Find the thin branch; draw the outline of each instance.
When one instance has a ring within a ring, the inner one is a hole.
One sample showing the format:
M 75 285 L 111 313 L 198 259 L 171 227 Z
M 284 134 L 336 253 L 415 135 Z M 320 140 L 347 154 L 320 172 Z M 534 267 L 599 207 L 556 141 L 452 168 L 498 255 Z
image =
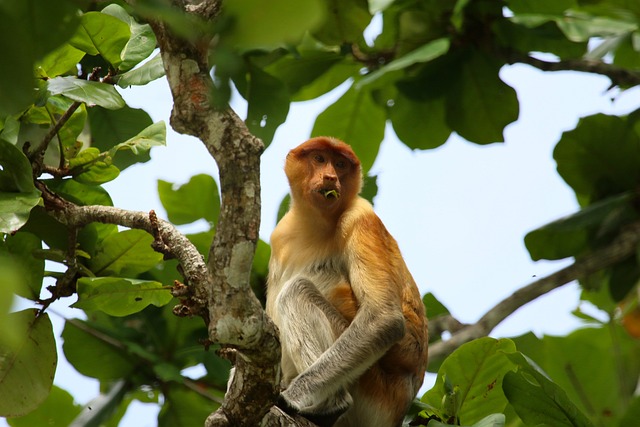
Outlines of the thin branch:
M 450 339 L 432 344 L 429 349 L 430 362 L 440 361 L 461 345 L 474 339 L 486 336 L 501 322 L 519 308 L 545 294 L 575 280 L 579 280 L 625 259 L 635 253 L 637 247 L 640 242 L 640 222 L 634 222 L 625 228 L 614 242 L 605 247 L 580 258 L 571 265 L 521 288 L 494 306 L 474 324 L 465 327 L 453 334 Z
M 503 55 L 509 64 L 522 63 L 530 65 L 543 71 L 576 71 L 603 75 L 609 78 L 612 82 L 612 86 L 629 87 L 640 85 L 640 72 L 630 70 L 623 68 L 597 60 L 578 59 L 562 60 L 556 62 L 546 61 L 512 51 Z
M 130 211 L 113 207 L 93 205 L 85 206 L 79 206 L 65 200 L 52 193 L 42 183 L 37 183 L 42 193 L 48 213 L 65 225 L 76 228 L 95 222 L 120 225 L 131 228 L 144 230 L 153 235 L 161 234 L 163 245 L 163 249 L 180 262 L 184 276 L 192 286 L 189 301 L 189 307 L 192 315 L 201 315 L 208 320 L 208 314 L 205 309 L 207 305 L 207 295 L 201 293 L 203 289 L 212 286 L 211 279 L 202 256 L 191 242 L 171 224 L 166 221 L 155 218 L 155 213 L 151 214 L 143 212 Z
M 29 154 L 29 158 L 33 161 L 37 156 L 44 153 L 47 149 L 51 141 L 58 133 L 71 117 L 76 110 L 83 104 L 78 101 L 74 101 L 71 105 L 49 131 L 45 136 L 38 146 L 34 151 Z

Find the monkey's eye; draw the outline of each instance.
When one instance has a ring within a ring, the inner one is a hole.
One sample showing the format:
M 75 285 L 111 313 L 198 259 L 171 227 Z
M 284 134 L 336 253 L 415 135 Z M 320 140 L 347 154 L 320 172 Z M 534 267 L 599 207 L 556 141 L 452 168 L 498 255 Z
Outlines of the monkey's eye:
M 317 154 L 314 156 L 314 160 L 319 163 L 323 163 L 325 162 L 325 158 L 321 154 Z
M 347 167 L 347 162 L 344 160 L 338 160 L 337 162 L 336 160 L 335 167 L 338 169 L 346 169 Z

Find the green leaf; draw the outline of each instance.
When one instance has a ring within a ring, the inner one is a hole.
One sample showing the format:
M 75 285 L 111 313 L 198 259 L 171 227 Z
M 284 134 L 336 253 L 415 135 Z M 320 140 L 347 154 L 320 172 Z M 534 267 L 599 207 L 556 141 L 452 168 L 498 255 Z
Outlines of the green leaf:
M 439 370 L 435 386 L 424 395 L 421 400 L 435 408 L 441 407 L 443 397 L 448 393 L 445 378 L 453 390 L 457 390 L 457 408 L 452 408 L 457 413 L 450 413 L 450 408 L 445 415 L 458 417 L 462 425 L 468 425 L 478 422 L 488 415 L 504 412 L 507 402 L 501 388 L 503 376 L 508 372 L 514 369 L 515 365 L 505 356 L 515 351 L 515 345 L 511 340 L 505 339 L 498 340 L 486 337 L 462 345 L 443 362 Z
M 43 77 L 54 77 L 68 72 L 73 69 L 74 72 L 77 72 L 76 66 L 84 56 L 85 52 L 79 50 L 68 44 L 64 44 L 57 49 L 48 54 L 37 66 L 39 74 Z
M 36 426 L 59 427 L 68 427 L 81 410 L 79 405 L 75 403 L 72 395 L 68 392 L 54 385 L 51 390 L 51 392 L 44 402 L 35 410 L 24 416 L 6 420 L 11 427 L 32 427 Z
M 250 76 L 247 91 L 248 110 L 246 122 L 248 127 L 251 132 L 262 140 L 266 147 L 269 145 L 277 129 L 286 119 L 289 109 L 290 102 L 287 90 L 282 82 L 276 78 L 266 73 L 258 67 L 252 66 L 250 69 Z
M 289 210 L 290 206 L 290 201 L 291 197 L 290 194 L 287 194 L 280 203 L 277 215 L 277 221 L 275 222 L 279 222 Z
M 588 419 L 572 402 L 563 390 L 543 373 L 528 359 L 521 353 L 512 353 L 507 356 L 510 360 L 518 365 L 518 372 L 508 372 L 505 376 L 503 382 L 503 388 L 505 395 L 521 419 L 528 425 L 547 425 L 556 427 L 592 427 L 593 425 Z
M 97 251 L 93 258 L 89 260 L 89 268 L 98 276 L 117 276 L 134 277 L 150 269 L 162 260 L 162 255 L 154 251 L 151 247 L 153 240 L 152 236 L 144 231 L 135 229 L 131 229 L 107 236 L 98 247 Z
M 559 387 L 565 391 L 569 399 L 596 425 L 620 425 L 618 422 L 626 410 L 626 402 L 634 395 L 638 376 L 640 372 L 640 346 L 618 325 L 610 323 L 601 327 L 580 329 L 562 337 L 545 336 L 541 340 L 531 334 L 514 339 L 519 350 L 533 360 Z
M 213 224 L 217 220 L 220 209 L 220 200 L 217 185 L 211 176 L 204 174 L 200 174 L 192 177 L 187 184 L 177 187 L 172 183 L 158 179 L 158 191 L 161 203 L 167 212 L 168 219 L 173 223 L 177 225 L 188 224 L 203 219 Z
M 451 134 L 451 130 L 446 123 L 444 97 L 420 100 L 414 100 L 403 95 L 402 92 L 398 92 L 389 111 L 389 116 L 395 132 L 399 139 L 411 149 L 435 149 L 445 143 Z
M 2 52 L 3 64 L 11 64 L 0 68 L 0 116 L 16 113 L 25 108 L 33 102 L 34 88 L 33 71 L 34 63 L 63 43 L 71 36 L 78 24 L 77 6 L 73 1 L 62 0 L 54 2 L 47 0 L 23 0 L 21 1 L 4 1 L 0 7 L 0 51 Z
M 558 173 L 574 190 L 582 206 L 601 199 L 635 189 L 640 181 L 640 134 L 633 129 L 633 124 L 629 119 L 601 114 L 581 118 L 575 129 L 564 133 L 554 150 L 553 156 L 557 163 Z
M 345 44 L 350 44 L 358 41 L 362 39 L 364 31 L 371 21 L 372 16 L 369 12 L 369 6 L 367 0 L 327 0 L 327 15 L 322 26 L 311 33 L 319 40 L 327 45 L 339 46 Z
M 129 315 L 140 311 L 152 304 L 159 307 L 165 305 L 173 298 L 168 289 L 163 288 L 163 284 L 158 282 L 110 277 L 101 277 L 93 278 L 85 277 L 79 279 L 77 283 L 78 300 L 73 307 L 89 310 L 100 310 L 109 315 L 120 317 Z
M 427 316 L 432 319 L 441 316 L 450 314 L 450 311 L 431 293 L 427 293 L 423 296 L 422 300 L 426 310 L 427 310 Z
M 628 20 L 616 19 L 603 16 L 596 16 L 582 12 L 572 11 L 564 16 L 555 19 L 557 25 L 565 34 L 568 39 L 577 42 L 584 42 L 588 41 L 593 37 L 608 37 L 628 34 L 639 29 L 638 21 L 633 18 Z
M 77 139 L 85 127 L 87 116 L 87 110 L 85 105 L 81 104 L 73 113 L 64 125 L 57 133 L 53 141 L 57 146 L 58 142 L 62 144 L 63 151 L 65 158 L 70 158 L 76 155 L 82 143 L 79 143 Z M 52 120 L 63 115 L 69 110 L 73 103 L 73 101 L 63 96 L 59 95 L 49 97 L 45 107 L 33 107 L 27 112 L 33 122 L 35 117 L 39 112 L 48 119 L 44 123 L 48 127 L 53 126 Z M 59 156 L 59 151 L 58 149 L 56 155 Z M 60 161 L 59 157 L 55 160 Z
M 79 182 L 87 184 L 100 184 L 111 181 L 117 177 L 120 172 L 118 168 L 112 164 L 112 159 L 110 155 L 102 153 L 95 147 L 89 147 L 81 152 L 69 161 L 69 167 L 73 173 L 73 179 Z
M 145 129 L 154 123 L 148 113 L 141 109 L 136 109 L 127 106 L 118 110 L 110 110 L 102 108 L 93 108 L 89 109 L 89 121 L 92 132 L 92 146 L 96 147 L 103 152 L 109 151 L 118 144 L 135 137 Z M 120 171 L 136 163 L 142 163 L 150 160 L 149 152 L 135 155 L 131 152 L 125 151 L 120 153 L 113 159 L 113 163 Z
M 125 106 L 125 102 L 121 96 L 113 86 L 105 83 L 91 81 L 81 80 L 73 76 L 66 77 L 57 77 L 47 81 L 47 90 L 53 95 L 61 94 L 75 101 L 83 102 L 90 106 L 97 105 L 112 110 L 119 109 Z
M 165 70 L 160 52 L 153 57 L 153 58 L 142 65 L 125 73 L 116 76 L 115 80 L 122 89 L 133 85 L 145 85 L 150 82 L 165 76 Z
M 16 329 L 21 340 L 13 347 L 0 347 L 0 403 L 0 416 L 7 417 L 14 417 L 27 414 L 39 406 L 48 396 L 52 385 L 57 363 L 57 356 L 52 326 L 47 314 L 36 315 L 38 310 L 30 309 L 11 314 L 8 319 L 8 324 L 2 327 Z
M 361 66 L 354 61 L 348 59 L 338 62 L 311 82 L 305 84 L 292 94 L 291 101 L 299 102 L 314 99 L 329 92 L 337 87 L 348 79 L 358 75 Z M 287 85 L 290 80 L 283 79 Z
M 360 88 L 374 82 L 388 73 L 395 71 L 402 70 L 413 65 L 430 61 L 445 54 L 449 50 L 450 42 L 448 38 L 441 38 L 430 42 L 412 51 L 369 74 L 357 83 L 357 87 Z
M 320 50 L 313 46 L 312 48 L 302 49 L 294 54 L 288 54 L 271 64 L 265 67 L 264 71 L 285 84 L 290 94 L 295 95 L 299 90 L 315 81 L 330 70 L 335 65 L 343 61 L 344 57 L 336 52 L 330 51 Z M 338 84 L 345 80 L 348 77 L 344 77 Z
M 386 118 L 385 110 L 374 102 L 370 92 L 366 90 L 357 90 L 352 86 L 344 95 L 317 117 L 312 132 L 312 136 L 330 136 L 338 138 L 351 145 L 361 161 L 363 173 L 367 172 L 372 166 L 383 138 Z
M 446 119 L 450 128 L 469 141 L 480 144 L 485 144 L 504 141 L 503 130 L 510 123 L 518 119 L 519 105 L 515 90 L 503 82 L 498 75 L 502 64 L 474 49 L 465 59 L 459 72 L 457 81 L 447 93 L 446 110 Z
M 203 425 L 206 419 L 219 405 L 197 393 L 191 392 L 182 387 L 172 386 L 166 388 L 164 395 L 165 402 L 158 416 L 158 427 L 194 426 Z
M 305 32 L 317 27 L 322 21 L 324 14 L 322 2 L 318 0 L 301 0 L 294 2 L 283 0 L 274 0 L 267 3 L 259 0 L 233 0 L 227 2 L 223 11 L 224 15 L 231 23 L 229 31 L 221 37 L 222 42 L 242 49 L 274 48 L 286 44 L 296 44 L 301 39 Z
M 110 150 L 110 154 L 114 157 L 117 152 L 129 150 L 136 156 L 147 154 L 152 147 L 157 146 L 166 146 L 166 127 L 164 121 L 160 121 L 151 125 L 144 129 L 137 135 L 115 146 Z
M 67 77 L 57 77 L 47 81 L 47 90 L 53 95 L 61 94 L 75 101 L 87 103 L 89 106 L 96 105 L 109 109 L 118 109 L 125 106 L 125 102 L 121 96 L 114 87 L 108 84 L 97 82 L 81 80 L 73 76 Z
M 4 242 L 0 241 L 0 254 L 3 254 L 7 260 L 11 260 L 12 268 L 16 269 L 20 274 L 21 281 L 27 288 L 17 290 L 18 295 L 33 300 L 39 298 L 44 274 L 44 260 L 38 258 L 33 255 L 38 251 L 42 249 L 41 239 L 30 233 L 20 232 L 7 236 Z
M 112 420 L 112 418 L 124 400 L 126 406 L 129 403 L 125 401 L 125 396 L 131 387 L 130 381 L 123 379 L 119 379 L 118 381 L 101 388 L 101 393 L 96 397 L 87 403 L 82 411 L 72 422 L 69 427 L 105 427 L 106 423 Z M 103 390 L 108 387 L 108 391 Z
M 360 196 L 364 198 L 373 204 L 373 200 L 377 194 L 378 190 L 377 180 L 377 176 L 365 175 L 363 178 L 363 186 L 361 191 Z
M 572 59 L 584 55 L 587 50 L 587 43 L 573 42 L 567 39 L 560 29 L 553 22 L 549 22 L 530 28 L 523 25 L 519 25 L 510 20 L 502 20 L 497 22 L 493 25 L 493 29 L 501 43 L 515 49 L 527 54 L 532 51 L 541 52 L 548 52 L 554 54 L 563 59 Z
M 111 4 L 104 8 L 101 12 L 117 18 L 129 26 L 131 36 L 120 54 L 122 61 L 118 68 L 124 71 L 129 70 L 146 58 L 154 51 L 157 41 L 154 33 L 149 24 L 140 24 L 123 8 L 116 4 Z
M 131 32 L 129 26 L 117 18 L 104 13 L 96 12 L 88 12 L 82 15 L 80 25 L 77 31 L 69 42 L 74 47 L 91 55 L 100 55 L 115 68 L 118 68 L 122 62 L 121 54 L 128 42 L 131 36 Z
M 0 336 L 0 355 L 2 348 L 15 348 L 20 344 L 23 339 L 19 330 L 9 327 L 13 314 L 10 312 L 12 308 L 16 295 L 28 294 L 32 293 L 29 289 L 23 274 L 23 269 L 16 264 L 12 256 L 0 248 L 0 326 L 3 332 Z
M 5 141 L 0 139 L 0 233 L 12 233 L 25 224 L 33 207 L 40 203 L 40 193 L 33 184 L 31 166 L 29 161 L 19 148 Z
M 579 255 L 587 249 L 591 237 L 604 226 L 608 223 L 607 219 L 627 216 L 622 213 L 627 210 L 633 212 L 632 201 L 634 196 L 630 193 L 624 193 L 593 204 L 570 216 L 560 219 L 530 232 L 526 235 L 524 241 L 532 259 L 537 260 L 543 259 L 556 260 Z
M 95 324 L 77 319 L 66 320 L 62 336 L 64 341 L 63 348 L 66 358 L 81 374 L 104 381 L 119 379 L 128 377 L 135 369 L 133 359 L 124 352 L 120 342 L 115 338 L 111 337 L 107 331 L 99 329 Z M 104 341 L 108 340 L 111 344 Z

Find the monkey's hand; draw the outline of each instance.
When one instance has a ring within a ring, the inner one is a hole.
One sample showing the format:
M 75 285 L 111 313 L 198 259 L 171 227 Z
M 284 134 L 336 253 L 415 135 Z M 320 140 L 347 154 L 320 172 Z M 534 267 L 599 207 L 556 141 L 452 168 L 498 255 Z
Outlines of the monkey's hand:
M 347 411 L 354 401 L 349 393 L 345 388 L 341 388 L 333 395 L 319 403 L 310 401 L 309 396 L 298 395 L 294 396 L 294 390 L 288 389 L 281 394 L 277 405 L 286 412 L 290 414 L 299 414 L 306 418 L 320 427 L 329 427 L 333 425 L 343 413 Z

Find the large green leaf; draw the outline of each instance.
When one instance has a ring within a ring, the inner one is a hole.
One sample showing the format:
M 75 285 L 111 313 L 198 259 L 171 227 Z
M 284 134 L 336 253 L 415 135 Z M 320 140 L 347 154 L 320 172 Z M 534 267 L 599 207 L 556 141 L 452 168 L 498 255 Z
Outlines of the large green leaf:
M 151 304 L 159 307 L 168 303 L 173 298 L 168 289 L 164 288 L 162 283 L 157 282 L 113 277 L 103 277 L 93 278 L 85 277 L 78 280 L 77 284 L 78 300 L 73 307 L 89 310 L 100 310 L 110 315 L 120 317 L 139 312 Z
M 59 427 L 68 427 L 76 416 L 80 413 L 80 406 L 74 402 L 73 396 L 68 392 L 54 385 L 51 390 L 51 392 L 44 402 L 35 410 L 24 416 L 16 418 L 7 419 L 8 424 L 12 427 L 32 427 L 36 426 Z
M 545 336 L 541 340 L 530 334 L 514 339 L 519 350 L 528 356 L 547 373 L 550 379 L 566 392 L 570 400 L 596 425 L 620 425 L 616 422 L 624 415 L 627 403 L 634 394 L 638 377 L 640 373 L 640 343 L 632 338 L 619 326 L 612 323 L 601 327 L 580 329 L 564 337 Z
M 125 102 L 121 96 L 113 86 L 105 83 L 81 80 L 73 76 L 67 77 L 57 77 L 47 81 L 47 90 L 53 95 L 61 94 L 75 101 L 83 102 L 89 105 L 97 105 L 109 109 L 118 109 L 125 106 Z
M 218 217 L 220 209 L 220 200 L 217 185 L 211 176 L 204 174 L 200 174 L 192 177 L 189 182 L 178 187 L 171 183 L 163 180 L 158 180 L 158 191 L 161 203 L 167 212 L 167 216 L 171 222 L 177 225 L 188 224 L 203 219 L 211 223 L 215 222 Z
M 0 416 L 7 417 L 12 417 L 24 415 L 30 412 L 40 405 L 48 396 L 52 385 L 57 363 L 57 356 L 52 326 L 47 314 L 36 315 L 38 310 L 30 309 L 15 313 L 9 316 L 7 325 L 3 325 L 1 329 L 10 328 L 16 329 L 21 340 L 12 347 L 3 346 L 0 350 L 0 410 Z
M 533 260 L 547 259 L 552 260 L 562 259 L 567 257 L 579 255 L 588 248 L 591 239 L 594 235 L 598 234 L 600 238 L 617 231 L 622 221 L 632 216 L 634 210 L 632 203 L 634 196 L 630 193 L 625 193 L 621 195 L 611 197 L 591 205 L 570 216 L 560 219 L 530 232 L 525 237 L 524 242 Z
M 515 90 L 500 79 L 498 74 L 502 65 L 478 50 L 471 50 L 463 61 L 457 75 L 458 79 L 447 93 L 446 112 L 447 124 L 462 137 L 474 143 L 483 144 L 504 141 L 503 130 L 510 123 L 518 119 L 519 105 Z
M 62 0 L 53 2 L 48 0 L 22 0 L 0 2 L 0 49 L 4 66 L 0 67 L 0 116 L 16 113 L 25 108 L 32 102 L 34 91 L 33 70 L 35 62 L 60 45 L 72 35 L 78 23 L 77 6 L 72 0 Z
M 502 413 L 507 405 L 507 401 L 501 389 L 503 377 L 507 372 L 514 370 L 515 366 L 505 354 L 515 352 L 515 345 L 511 340 L 505 339 L 498 340 L 486 337 L 462 345 L 443 362 L 439 370 L 435 386 L 424 395 L 421 400 L 434 408 L 439 408 L 443 405 L 447 406 L 442 397 L 448 395 L 447 388 L 451 387 L 456 395 L 451 398 L 454 403 L 451 408 L 442 408 L 447 416 L 457 416 L 463 425 L 469 425 L 479 421 L 489 415 L 496 413 Z
M 4 242 L 0 242 L 0 253 L 11 259 L 12 267 L 18 269 L 20 273 L 22 281 L 26 285 L 26 289 L 18 291 L 19 295 L 32 300 L 39 298 L 44 274 L 44 260 L 35 256 L 35 253 L 42 248 L 41 239 L 30 233 L 19 232 L 12 235 L 8 236 Z
M 581 57 L 587 51 L 587 43 L 574 42 L 568 39 L 554 23 L 550 22 L 531 28 L 523 25 L 519 25 L 509 20 L 501 20 L 494 24 L 493 29 L 501 42 L 503 44 L 527 54 L 532 51 L 541 52 L 548 52 L 556 55 L 563 59 L 570 59 Z
M 89 121 L 92 132 L 92 146 L 98 148 L 101 152 L 109 151 L 118 144 L 136 137 L 146 128 L 150 127 L 154 123 L 148 113 L 141 109 L 136 109 L 126 106 L 124 108 L 116 110 L 112 110 L 101 108 L 93 108 L 89 109 Z M 137 155 L 130 151 L 119 152 L 113 160 L 113 164 L 121 170 L 134 164 L 149 161 L 150 157 L 148 152 L 144 152 Z
M 106 13 L 94 12 L 88 12 L 82 15 L 80 26 L 69 42 L 74 47 L 91 55 L 100 55 L 115 68 L 118 68 L 122 62 L 121 55 L 131 36 L 129 25 L 117 18 Z
M 314 36 L 325 44 L 337 46 L 353 43 L 359 41 L 363 38 L 363 32 L 371 21 L 372 16 L 369 12 L 368 4 L 367 0 L 327 0 L 327 15 L 323 25 L 312 33 Z
M 351 145 L 361 161 L 363 172 L 366 173 L 371 167 L 377 155 L 379 147 L 384 135 L 386 117 L 385 110 L 376 103 L 368 90 L 364 89 L 360 90 L 351 87 L 344 95 L 317 117 L 312 132 L 312 136 L 330 136 L 338 138 Z
M 141 66 L 116 76 L 115 80 L 120 87 L 125 88 L 134 85 L 145 85 L 150 82 L 165 76 L 165 71 L 161 55 L 159 52 L 150 60 L 146 62 Z
M 248 109 L 246 122 L 250 131 L 264 142 L 265 146 L 269 145 L 277 129 L 286 119 L 289 109 L 289 99 L 288 92 L 284 84 L 276 78 L 266 73 L 258 67 L 251 67 L 249 80 L 247 90 Z
M 167 387 L 164 393 L 165 402 L 158 416 L 158 427 L 163 427 L 194 426 L 203 425 L 206 419 L 219 405 L 212 401 L 205 398 L 199 394 L 186 390 L 185 388 L 173 386 L 174 387 Z
M 68 44 L 64 44 L 57 49 L 51 52 L 41 61 L 37 65 L 37 73 L 43 77 L 54 77 L 70 71 L 71 70 L 77 71 L 76 66 L 84 56 L 85 52 L 79 50 Z
M 136 156 L 142 156 L 147 155 L 150 149 L 155 146 L 162 146 L 166 145 L 166 127 L 164 121 L 160 121 L 149 126 L 133 137 L 113 147 L 110 151 L 111 156 L 115 156 L 116 152 L 129 151 Z
M 582 206 L 601 199 L 635 189 L 640 181 L 640 133 L 633 129 L 634 123 L 631 119 L 598 114 L 581 119 L 575 129 L 564 133 L 553 154 L 557 164 L 558 172 L 562 177 L 574 190 Z
M 134 277 L 150 269 L 162 260 L 162 254 L 154 251 L 151 247 L 153 237 L 144 231 L 135 229 L 131 229 L 107 236 L 98 247 L 97 251 L 93 257 L 88 262 L 91 270 L 98 276 L 115 276 Z
M 33 207 L 40 202 L 40 193 L 33 184 L 31 166 L 29 161 L 19 148 L 0 138 L 0 233 L 12 233 L 25 224 Z
M 421 100 L 414 100 L 405 96 L 399 91 L 389 112 L 389 116 L 395 132 L 398 137 L 404 144 L 413 149 L 429 149 L 436 148 L 445 143 L 451 134 L 451 130 L 446 123 L 444 98 L 439 97 Z
M 267 3 L 260 0 L 232 0 L 225 3 L 224 14 L 231 24 L 228 33 L 223 35 L 222 42 L 242 49 L 261 48 L 272 48 L 286 44 L 295 44 L 301 39 L 305 32 L 318 26 L 322 21 L 324 14 L 322 2 L 318 0 L 301 0 L 294 2 L 283 0 L 274 0 Z
M 358 82 L 358 86 L 361 87 L 374 82 L 388 73 L 404 69 L 418 63 L 428 62 L 444 54 L 449 50 L 450 42 L 448 38 L 442 38 L 430 42 L 408 53 L 371 73 Z
M 66 321 L 62 336 L 64 341 L 63 348 L 66 358 L 81 374 L 104 381 L 126 378 L 134 371 L 135 367 L 132 357 L 128 356 L 124 350 L 124 346 L 116 339 L 90 322 L 75 319 Z
M 562 389 L 537 368 L 538 367 L 521 353 L 512 353 L 507 355 L 510 360 L 518 365 L 518 371 L 506 373 L 502 385 L 505 395 L 521 419 L 528 425 L 545 425 L 557 427 L 594 427 L 588 419 L 573 403 Z
M 301 89 L 310 84 L 319 78 L 334 66 L 344 60 L 344 56 L 332 51 L 318 50 L 316 46 L 311 47 L 313 48 L 302 49 L 294 54 L 288 54 L 271 64 L 265 67 L 265 71 L 285 84 L 290 94 L 294 95 Z M 338 84 L 345 80 L 348 77 L 344 77 Z
M 111 4 L 104 8 L 101 12 L 117 18 L 129 26 L 131 36 L 121 52 L 122 63 L 117 67 L 121 70 L 125 71 L 129 70 L 146 58 L 154 51 L 157 41 L 154 33 L 149 24 L 140 24 L 120 6 L 115 4 Z
M 73 178 L 79 182 L 86 184 L 100 184 L 108 182 L 116 178 L 120 172 L 118 168 L 113 165 L 112 157 L 108 154 L 100 153 L 98 149 L 93 146 L 83 150 L 75 157 L 69 160 L 69 167 L 73 175 Z

